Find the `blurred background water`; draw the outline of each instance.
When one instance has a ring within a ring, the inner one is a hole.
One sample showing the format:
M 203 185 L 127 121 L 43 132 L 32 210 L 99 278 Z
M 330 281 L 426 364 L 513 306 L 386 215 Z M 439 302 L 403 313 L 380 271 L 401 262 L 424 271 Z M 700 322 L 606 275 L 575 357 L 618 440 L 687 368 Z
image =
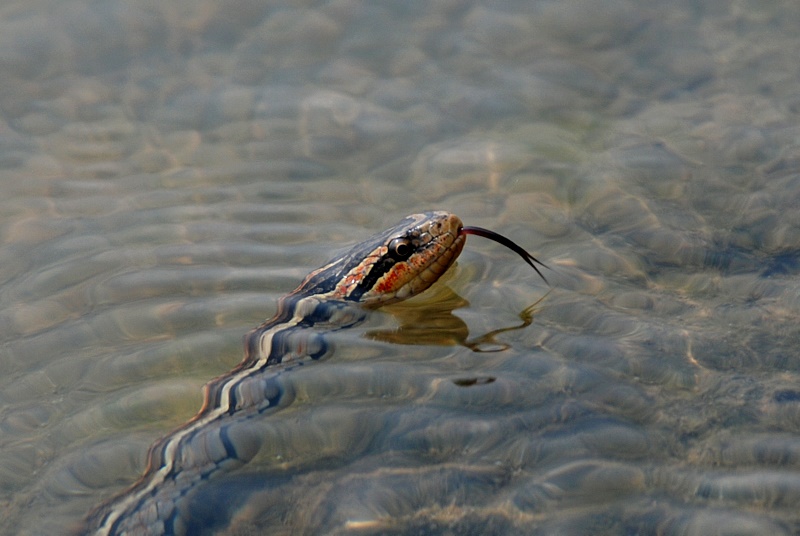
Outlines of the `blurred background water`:
M 419 210 L 450 209 L 466 222 L 504 232 L 551 266 L 552 289 L 537 307 L 533 324 L 472 346 L 485 333 L 519 324 L 520 311 L 549 292 L 531 269 L 497 245 L 471 238 L 457 268 L 426 296 L 372 315 L 366 325 L 336 335 L 336 355 L 291 377 L 295 403 L 258 423 L 266 443 L 253 463 L 201 489 L 191 501 L 199 528 L 229 534 L 800 534 L 800 74 L 800 8 L 794 0 L 355 1 L 177 0 L 9 0 L 0 7 L 0 495 L 3 534 L 54 534 L 78 531 L 87 512 L 137 479 L 149 445 L 198 411 L 203 384 L 240 362 L 243 334 L 274 312 L 276 300 L 315 268 L 351 244 Z

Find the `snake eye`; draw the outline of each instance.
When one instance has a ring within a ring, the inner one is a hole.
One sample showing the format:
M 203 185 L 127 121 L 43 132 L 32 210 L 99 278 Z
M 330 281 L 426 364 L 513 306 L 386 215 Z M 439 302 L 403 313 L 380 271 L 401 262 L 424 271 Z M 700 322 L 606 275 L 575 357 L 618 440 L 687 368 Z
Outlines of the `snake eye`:
M 389 255 L 398 260 L 404 260 L 411 256 L 413 252 L 413 248 L 410 240 L 406 238 L 395 238 L 389 243 L 388 247 Z

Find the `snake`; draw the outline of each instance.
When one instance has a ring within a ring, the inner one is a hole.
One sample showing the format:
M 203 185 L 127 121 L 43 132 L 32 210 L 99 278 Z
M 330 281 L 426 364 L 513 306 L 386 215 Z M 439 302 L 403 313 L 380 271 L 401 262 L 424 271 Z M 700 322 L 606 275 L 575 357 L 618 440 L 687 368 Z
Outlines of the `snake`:
M 86 533 L 101 535 L 176 535 L 195 532 L 187 501 L 193 491 L 205 482 L 245 464 L 255 456 L 263 439 L 246 426 L 248 422 L 281 405 L 289 398 L 281 381 L 281 376 L 300 366 L 321 360 L 331 354 L 331 346 L 324 335 L 359 324 L 370 309 L 405 300 L 426 290 L 448 270 L 462 251 L 468 234 L 490 238 L 515 251 L 546 281 L 536 264 L 547 267 L 520 246 L 498 233 L 479 227 L 465 227 L 457 216 L 444 210 L 410 215 L 394 226 L 367 239 L 308 275 L 295 290 L 279 299 L 274 316 L 246 334 L 244 358 L 233 370 L 208 382 L 203 389 L 203 406 L 192 419 L 155 442 L 149 449 L 146 469 L 140 478 L 126 490 L 94 509 L 86 518 Z

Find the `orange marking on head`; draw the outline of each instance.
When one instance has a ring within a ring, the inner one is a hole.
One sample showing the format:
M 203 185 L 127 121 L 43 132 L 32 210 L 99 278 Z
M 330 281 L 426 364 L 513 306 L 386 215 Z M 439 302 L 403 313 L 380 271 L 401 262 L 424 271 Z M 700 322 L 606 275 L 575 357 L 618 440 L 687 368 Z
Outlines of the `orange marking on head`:
M 386 273 L 380 281 L 375 287 L 374 290 L 381 293 L 385 292 L 387 293 L 396 291 L 398 280 L 403 280 L 405 283 L 405 276 L 409 270 L 409 267 L 407 263 L 403 262 L 394 265 L 390 271 Z

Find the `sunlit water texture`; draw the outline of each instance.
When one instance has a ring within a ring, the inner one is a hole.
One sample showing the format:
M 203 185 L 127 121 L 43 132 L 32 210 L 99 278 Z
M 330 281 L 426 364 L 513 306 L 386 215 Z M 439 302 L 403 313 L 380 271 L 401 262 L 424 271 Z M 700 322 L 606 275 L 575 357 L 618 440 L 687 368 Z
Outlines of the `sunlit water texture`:
M 28 0 L 4 3 L 0 10 L 0 495 L 2 535 L 79 533 L 87 512 L 133 483 L 143 471 L 149 445 L 196 414 L 205 382 L 233 368 L 242 359 L 242 336 L 274 312 L 276 301 L 310 272 L 354 243 L 414 212 L 439 208 L 513 238 L 550 266 L 548 286 L 511 252 L 473 236 L 454 271 L 418 300 L 372 313 L 363 325 L 333 335 L 334 355 L 284 378 L 292 400 L 253 424 L 263 443 L 252 463 L 198 488 L 187 503 L 197 532 L 228 534 L 800 534 L 800 244 L 800 8 L 795 0 L 371 1 L 290 2 L 247 0 Z M 519 313 L 542 297 L 529 326 L 484 336 L 521 323 Z

